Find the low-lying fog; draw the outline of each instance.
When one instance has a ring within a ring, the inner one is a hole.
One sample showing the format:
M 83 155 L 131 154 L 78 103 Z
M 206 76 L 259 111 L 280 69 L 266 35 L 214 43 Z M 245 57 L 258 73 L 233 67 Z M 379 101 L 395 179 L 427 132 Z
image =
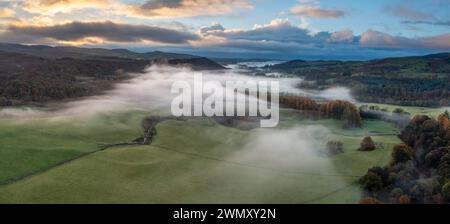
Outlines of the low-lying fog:
M 114 112 L 128 111 L 132 110 L 149 111 L 149 115 L 154 114 L 169 113 L 169 106 L 175 95 L 170 92 L 172 85 L 175 81 L 183 80 L 193 84 L 193 76 L 194 72 L 186 68 L 178 68 L 163 66 L 152 66 L 143 74 L 134 74 L 132 79 L 116 85 L 114 89 L 102 95 L 89 97 L 79 100 L 62 104 L 48 110 L 36 109 L 26 107 L 12 108 L 7 108 L 0 110 L 0 117 L 13 119 L 46 117 L 52 119 L 64 118 L 67 116 L 86 117 Z M 257 130 L 247 145 L 243 146 L 243 150 L 230 159 L 265 161 L 268 165 L 272 160 L 272 166 L 295 164 L 308 162 L 316 150 L 325 144 L 312 136 L 325 136 L 328 131 L 326 127 L 315 126 L 317 127 L 296 127 L 290 130 L 268 129 Z M 278 80 L 280 85 L 280 91 L 286 93 L 301 94 L 321 98 L 333 99 L 337 98 L 351 99 L 349 91 L 344 88 L 337 88 L 320 91 L 305 91 L 298 88 L 298 83 L 303 81 L 299 78 L 275 78 L 244 75 L 233 69 L 222 71 L 202 71 L 204 81 L 216 81 L 222 83 L 226 81 L 259 81 L 263 80 L 268 81 Z M 286 153 L 295 156 L 291 157 L 285 157 Z
M 69 120 L 75 117 L 82 122 L 84 118 L 116 112 L 123 112 L 135 110 L 148 111 L 149 115 L 168 115 L 171 102 L 176 95 L 170 93 L 172 85 L 175 81 L 183 80 L 193 84 L 193 72 L 186 68 L 178 68 L 162 66 L 152 66 L 143 74 L 134 74 L 132 79 L 116 85 L 114 89 L 102 95 L 89 97 L 60 105 L 57 105 L 57 109 L 35 109 L 24 107 L 0 109 L 0 118 L 15 120 L 39 118 L 54 119 L 64 119 Z M 232 161 L 240 161 L 246 163 L 257 163 L 262 165 L 284 169 L 301 166 L 306 167 L 313 163 L 318 166 L 317 160 L 312 158 L 318 158 L 318 150 L 324 147 L 329 134 L 328 128 L 320 126 L 295 126 L 290 129 L 265 128 L 253 130 L 251 136 L 239 152 L 230 155 L 226 159 Z M 267 81 L 278 80 L 280 85 L 280 90 L 285 93 L 302 94 L 314 97 L 332 99 L 340 98 L 347 99 L 352 99 L 348 90 L 344 88 L 335 88 L 322 91 L 303 91 L 296 86 L 303 80 L 299 78 L 276 78 L 244 75 L 233 69 L 222 71 L 208 71 L 202 72 L 204 81 L 216 81 L 222 83 L 226 81 L 259 81 L 263 80 Z M 320 164 L 322 172 L 332 171 L 332 164 Z
M 148 68 L 144 74 L 133 74 L 134 78 L 116 85 L 114 89 L 102 95 L 89 97 L 60 105 L 56 106 L 57 110 L 46 111 L 31 109 L 27 107 L 13 108 L 5 108 L 0 110 L 0 117 L 38 117 L 45 116 L 86 115 L 116 111 L 124 111 L 133 109 L 138 110 L 167 110 L 175 95 L 170 92 L 172 84 L 176 81 L 183 80 L 193 84 L 193 76 L 194 72 L 186 68 L 178 68 L 163 66 L 153 66 Z M 205 71 L 201 72 L 204 81 L 216 81 L 222 83 L 226 81 L 234 81 L 238 80 L 243 81 L 269 81 L 278 80 L 280 85 L 280 91 L 284 93 L 289 93 L 307 96 L 316 98 L 335 99 L 345 99 L 354 101 L 348 89 L 341 87 L 333 88 L 322 91 L 308 91 L 300 89 L 296 86 L 303 80 L 300 78 L 289 78 L 285 77 L 277 78 L 245 75 L 239 72 L 239 69 L 232 69 L 224 71 Z
M 328 140 L 336 140 L 327 127 L 319 125 L 300 125 L 290 124 L 286 126 L 291 128 L 261 128 L 250 131 L 243 144 L 233 148 L 225 143 L 210 150 L 227 150 L 223 157 L 217 159 L 248 167 L 244 176 L 234 173 L 220 164 L 212 167 L 205 173 L 219 183 L 242 183 L 242 178 L 245 177 L 245 187 L 263 202 L 270 201 L 272 192 L 292 192 L 296 187 L 314 188 L 317 184 L 328 185 L 330 181 L 322 183 L 320 178 L 333 178 L 330 190 L 348 184 L 339 173 L 343 170 L 336 170 L 332 159 L 326 159 L 322 152 Z M 173 82 L 183 80 L 193 84 L 193 76 L 194 72 L 186 68 L 178 68 L 162 66 L 152 66 L 143 74 L 132 74 L 133 78 L 116 85 L 114 89 L 98 96 L 94 96 L 45 108 L 14 107 L 0 109 L 0 119 L 5 119 L 11 121 L 23 121 L 36 118 L 45 118 L 43 122 L 50 120 L 59 122 L 61 118 L 69 122 L 76 118 L 78 122 L 87 122 L 97 115 L 113 115 L 117 112 L 142 111 L 152 115 L 170 115 L 170 109 L 171 102 L 176 95 L 170 93 Z M 223 71 L 206 71 L 202 73 L 204 81 L 214 81 L 221 83 L 238 80 L 245 81 L 266 81 L 279 80 L 281 92 L 303 95 L 316 98 L 354 100 L 347 88 L 339 87 L 318 91 L 303 90 L 298 88 L 301 78 L 253 76 L 242 74 L 240 68 L 234 68 Z M 289 178 L 296 178 L 296 175 L 312 175 L 316 182 L 299 186 L 297 182 L 291 182 Z M 215 195 L 223 193 L 223 188 L 215 187 L 217 184 L 208 188 L 208 192 L 200 192 L 198 193 Z M 278 182 L 280 175 L 284 175 L 288 178 Z M 291 194 L 286 194 L 286 200 L 291 200 Z M 67 122 L 61 124 L 67 126 Z M 179 172 L 191 172 L 190 170 Z

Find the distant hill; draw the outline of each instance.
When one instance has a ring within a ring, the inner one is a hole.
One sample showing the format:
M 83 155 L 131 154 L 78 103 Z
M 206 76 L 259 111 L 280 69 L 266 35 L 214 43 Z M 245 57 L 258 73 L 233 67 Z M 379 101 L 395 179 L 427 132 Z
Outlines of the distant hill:
M 407 76 L 413 73 L 425 73 L 429 72 L 436 73 L 450 73 L 450 53 L 440 53 L 438 54 L 433 54 L 422 56 L 388 58 L 366 61 L 352 61 L 322 60 L 316 61 L 294 60 L 271 66 L 270 69 L 277 70 L 283 70 L 293 72 L 306 72 L 303 70 L 311 70 L 337 72 L 344 71 L 342 70 L 357 72 L 363 72 L 371 74 L 390 72 L 396 75 L 403 75 Z
M 222 64 L 235 64 L 241 62 L 262 62 L 273 61 L 273 59 L 263 58 L 220 58 L 214 57 L 213 60 Z
M 84 48 L 65 46 L 59 46 L 55 47 L 43 45 L 26 45 L 6 43 L 0 43 L 0 51 L 7 52 L 21 53 L 40 57 L 51 58 L 61 58 L 68 57 L 72 58 L 85 59 L 101 57 L 115 57 L 133 59 L 141 60 L 166 59 L 175 59 L 198 58 L 198 56 L 183 54 L 169 53 L 158 51 L 151 52 L 145 53 L 139 53 L 135 52 L 125 49 L 114 49 L 92 48 Z
M 38 57 L 20 53 L 4 52 L 0 51 L 0 93 L 0 106 L 18 105 L 45 102 L 92 95 L 100 93 L 105 90 L 110 89 L 115 82 L 129 77 L 127 72 L 141 72 L 148 65 L 148 61 L 122 58 L 111 58 L 107 60 L 92 59 L 62 58 L 57 59 Z
M 446 106 L 450 100 L 450 53 L 440 53 L 423 56 L 388 58 L 366 61 L 314 61 L 294 60 L 283 63 L 265 67 L 265 72 L 276 72 L 287 73 L 304 78 L 312 82 L 305 83 L 300 86 L 303 88 L 322 89 L 337 85 L 350 87 L 352 93 L 358 100 L 367 102 L 386 103 L 417 106 Z
M 197 70 L 215 70 L 226 69 L 223 66 L 207 58 L 190 55 L 160 52 L 138 53 L 123 49 L 117 49 L 113 50 L 97 48 L 54 47 L 39 45 L 31 46 L 16 44 L 0 44 L 0 106 L 15 105 L 37 103 L 98 94 L 105 90 L 110 89 L 115 82 L 129 78 L 128 72 L 141 72 L 148 66 L 152 64 L 166 64 L 172 66 L 185 66 Z
M 213 64 L 210 59 L 203 57 L 195 57 L 193 58 L 182 58 L 172 59 L 168 60 L 168 64 L 173 65 L 181 66 L 185 65 L 192 68 L 196 71 L 196 68 L 201 68 L 205 70 L 213 70 L 224 69 L 226 68 L 214 62 Z
M 54 59 L 66 58 L 81 59 L 106 60 L 114 60 L 114 58 L 138 60 L 145 60 L 150 62 L 148 63 L 167 63 L 173 65 L 178 65 L 178 62 L 188 65 L 195 70 L 213 70 L 224 69 L 226 68 L 214 61 L 203 57 L 185 54 L 168 53 L 166 52 L 156 51 L 144 53 L 139 53 L 124 49 L 114 49 L 92 48 L 85 48 L 62 46 L 55 47 L 42 45 L 26 45 L 6 43 L 0 43 L 0 52 L 19 53 L 43 58 Z M 188 59 L 196 63 L 189 65 Z

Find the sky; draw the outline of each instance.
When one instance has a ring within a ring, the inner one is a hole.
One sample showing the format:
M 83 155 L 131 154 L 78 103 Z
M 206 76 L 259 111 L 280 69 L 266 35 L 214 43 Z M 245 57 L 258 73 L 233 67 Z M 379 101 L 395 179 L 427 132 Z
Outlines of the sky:
M 124 48 L 140 52 L 154 51 L 155 50 L 198 55 L 219 58 L 237 58 L 302 59 L 310 60 L 323 59 L 357 60 L 388 57 L 419 55 L 441 52 L 450 52 L 450 0 L 356 0 L 280 0 L 276 1 L 260 0 L 84 0 L 0 0 L 0 42 L 32 44 L 112 48 Z

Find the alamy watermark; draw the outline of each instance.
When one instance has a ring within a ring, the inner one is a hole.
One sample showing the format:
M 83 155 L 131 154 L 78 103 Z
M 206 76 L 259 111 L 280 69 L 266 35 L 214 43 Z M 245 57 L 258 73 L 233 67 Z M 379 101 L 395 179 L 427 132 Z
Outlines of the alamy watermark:
M 202 73 L 194 73 L 193 84 L 187 81 L 180 80 L 173 83 L 171 90 L 171 94 L 179 94 L 172 100 L 171 107 L 172 115 L 177 117 L 188 116 L 209 116 L 207 117 L 222 116 L 233 117 L 238 116 L 242 117 L 247 116 L 260 118 L 260 127 L 274 127 L 278 125 L 279 119 L 279 82 L 277 81 L 231 80 L 227 80 L 224 84 L 218 81 L 204 81 Z

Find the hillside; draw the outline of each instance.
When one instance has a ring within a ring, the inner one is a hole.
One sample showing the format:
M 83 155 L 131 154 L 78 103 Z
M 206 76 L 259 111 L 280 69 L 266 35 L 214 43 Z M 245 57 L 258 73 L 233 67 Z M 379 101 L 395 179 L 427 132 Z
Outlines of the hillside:
M 193 55 L 172 53 L 157 51 L 143 53 L 139 53 L 124 49 L 85 48 L 62 46 L 53 47 L 42 45 L 27 45 L 4 43 L 0 43 L 0 52 L 11 53 L 15 53 L 49 59 L 53 59 L 70 58 L 84 60 L 102 60 L 104 61 L 121 59 L 136 60 L 142 60 L 147 61 L 150 63 L 167 63 L 173 65 L 186 64 L 190 64 L 192 68 L 197 70 L 220 69 L 224 69 L 224 67 L 218 63 L 207 58 Z
M 133 59 L 141 60 L 166 59 L 196 58 L 198 58 L 198 56 L 183 54 L 169 53 L 158 51 L 151 52 L 145 53 L 139 53 L 135 52 L 125 49 L 114 49 L 92 48 L 84 48 L 65 46 L 57 46 L 55 47 L 43 45 L 26 45 L 7 43 L 0 43 L 0 51 L 6 52 L 10 52 L 19 53 L 41 57 L 50 58 L 59 58 L 68 57 L 81 59 L 101 57 L 115 57 Z
M 68 47 L 30 46 L 14 44 L 0 44 L 0 100 L 0 106 L 16 105 L 47 102 L 47 101 L 86 96 L 100 93 L 110 88 L 116 81 L 128 78 L 128 72 L 141 72 L 148 66 L 155 63 L 168 64 L 172 66 L 188 66 L 195 70 L 212 70 L 225 69 L 221 65 L 209 59 L 196 56 L 161 52 L 137 53 L 122 49 L 113 50 L 103 49 L 92 49 Z
M 99 93 L 110 88 L 115 81 L 127 78 L 129 76 L 124 72 L 140 72 L 148 65 L 148 61 L 119 58 L 99 59 L 83 59 L 67 58 L 53 59 L 38 57 L 17 53 L 0 52 L 0 65 L 2 68 L 0 72 L 0 106 L 15 105 L 44 102 L 91 95 Z
M 388 58 L 368 61 L 313 61 L 295 60 L 280 64 L 265 67 L 266 72 L 276 72 L 287 73 L 302 77 L 309 81 L 315 81 L 303 84 L 301 88 L 310 88 L 317 89 L 326 88 L 335 85 L 347 86 L 351 89 L 354 96 L 361 101 L 379 103 L 386 103 L 415 106 L 447 106 L 450 98 L 450 53 L 435 54 L 415 57 Z
M 403 76 L 414 75 L 411 73 L 424 73 L 428 72 L 437 73 L 450 73 L 450 53 L 440 53 L 438 54 L 434 54 L 422 56 L 388 58 L 366 61 L 338 61 L 334 60 L 328 61 L 321 60 L 317 61 L 293 60 L 283 63 L 271 66 L 271 69 L 288 70 L 293 72 L 298 71 L 302 71 L 302 69 L 328 69 L 336 72 L 341 71 L 365 72 L 373 75 L 378 74 L 382 75 L 387 71 L 392 72 L 393 75 L 405 75 Z

